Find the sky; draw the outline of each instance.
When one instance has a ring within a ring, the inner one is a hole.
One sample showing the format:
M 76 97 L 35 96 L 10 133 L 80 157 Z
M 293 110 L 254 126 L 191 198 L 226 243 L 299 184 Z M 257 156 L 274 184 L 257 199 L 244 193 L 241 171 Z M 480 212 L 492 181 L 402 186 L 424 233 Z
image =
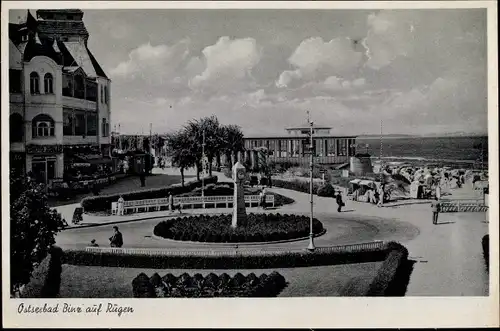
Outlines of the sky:
M 86 10 L 84 14 L 84 21 L 90 34 L 89 47 L 112 81 L 111 92 L 112 126 L 119 123 L 123 133 L 147 133 L 151 122 L 154 132 L 168 132 L 179 128 L 189 120 L 214 115 L 224 124 L 238 124 L 246 135 L 284 134 L 284 127 L 305 124 L 308 110 L 314 123 L 332 127 L 332 134 L 379 134 L 382 120 L 384 134 L 444 134 L 456 132 L 487 133 L 487 46 L 485 9 L 338 10 L 203 10 L 195 9 L 117 10 Z M 25 11 L 11 11 L 10 17 L 13 22 L 25 15 Z

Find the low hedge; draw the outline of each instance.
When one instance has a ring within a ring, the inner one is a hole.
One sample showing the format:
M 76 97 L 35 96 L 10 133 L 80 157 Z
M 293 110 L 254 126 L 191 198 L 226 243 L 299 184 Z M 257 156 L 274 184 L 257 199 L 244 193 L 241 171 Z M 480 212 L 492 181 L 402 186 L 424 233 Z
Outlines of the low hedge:
M 401 285 L 398 276 L 401 276 L 401 270 L 407 266 L 408 258 L 408 252 L 405 247 L 397 243 L 391 242 L 386 246 L 388 253 L 383 263 L 374 279 L 370 285 L 366 296 L 390 296 L 397 295 L 400 285 Z
M 137 200 L 150 199 L 165 198 L 172 194 L 176 196 L 185 193 L 189 192 L 198 187 L 202 186 L 202 180 L 186 183 L 184 187 L 180 184 L 176 184 L 162 188 L 149 189 L 134 191 L 126 193 L 87 197 L 81 200 L 81 205 L 86 212 L 92 212 L 109 211 L 111 208 L 111 203 L 117 201 L 121 195 L 125 201 L 130 200 Z M 203 179 L 205 184 L 212 184 L 217 183 L 217 175 Z
M 254 255 L 233 254 L 229 255 L 191 255 L 181 254 L 177 255 L 133 254 L 78 251 L 65 251 L 63 263 L 75 265 L 100 266 L 131 268 L 166 269 L 255 269 L 301 267 L 355 263 L 382 261 L 387 257 L 387 246 L 381 247 L 359 251 L 339 250 L 327 248 L 318 248 L 313 252 L 306 251 L 294 252 L 275 252 L 266 254 Z
M 317 195 L 321 197 L 334 197 L 335 195 L 335 191 L 334 187 L 330 184 L 326 184 L 324 185 L 319 187 L 317 191 Z
M 273 179 L 272 183 L 274 187 L 288 189 L 304 193 L 310 193 L 310 185 L 309 181 L 303 181 L 296 179 L 292 181 L 283 180 L 279 179 Z M 313 192 L 315 195 L 318 191 L 318 189 L 322 186 L 320 183 L 314 182 L 313 183 Z
M 160 237 L 177 240 L 186 241 L 225 243 L 278 241 L 300 238 L 308 236 L 310 231 L 310 221 L 309 217 L 301 215 L 275 214 L 254 214 L 252 213 L 247 215 L 246 223 L 234 229 L 231 227 L 232 221 L 232 214 L 220 215 L 200 215 L 184 217 L 171 218 L 160 222 L 154 228 L 154 234 Z M 324 229 L 322 224 L 318 219 L 313 219 L 313 234 L 320 234 Z
M 485 262 L 487 270 L 489 270 L 489 235 L 485 235 L 482 239 L 482 245 L 483 255 Z
M 273 271 L 270 275 L 263 274 L 258 278 L 254 273 L 245 276 L 238 272 L 232 277 L 225 273 L 219 276 L 213 273 L 209 274 L 205 277 L 198 273 L 192 276 L 187 273 L 184 273 L 177 277 L 170 273 L 161 278 L 156 272 L 151 278 L 143 273 L 139 274 L 132 282 L 133 294 L 135 298 L 156 298 L 163 297 L 186 298 L 240 297 L 276 297 L 286 285 L 286 280 L 282 275 Z
M 30 281 L 23 289 L 20 294 L 21 298 L 54 298 L 58 297 L 61 281 L 62 264 L 63 250 L 58 247 L 53 247 L 48 255 L 34 270 Z
M 233 196 L 234 192 L 234 183 L 224 182 L 214 184 L 210 184 L 205 186 L 204 194 L 206 197 L 211 196 Z M 270 191 L 267 195 L 273 195 L 275 198 L 275 207 L 283 206 L 294 203 L 296 201 L 290 198 Z M 178 195 L 182 197 L 201 196 L 202 187 L 196 187 L 193 191 L 185 193 Z M 258 194 L 259 190 L 251 189 L 246 189 L 245 192 L 246 195 L 254 195 Z

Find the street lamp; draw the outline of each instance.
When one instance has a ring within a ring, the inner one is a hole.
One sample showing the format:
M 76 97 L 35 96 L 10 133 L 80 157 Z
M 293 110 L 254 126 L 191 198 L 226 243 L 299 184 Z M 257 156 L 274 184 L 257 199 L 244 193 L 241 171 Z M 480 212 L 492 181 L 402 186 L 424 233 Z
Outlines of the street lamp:
M 313 164 L 314 160 L 313 151 L 313 121 L 310 121 L 310 144 L 309 148 L 310 152 L 310 228 L 309 241 L 309 245 L 307 249 L 310 251 L 314 251 L 315 249 L 314 241 L 313 226 L 313 170 L 314 166 Z
M 202 196 L 203 207 L 205 202 L 204 197 L 204 185 L 205 167 L 205 129 L 203 129 L 202 142 Z

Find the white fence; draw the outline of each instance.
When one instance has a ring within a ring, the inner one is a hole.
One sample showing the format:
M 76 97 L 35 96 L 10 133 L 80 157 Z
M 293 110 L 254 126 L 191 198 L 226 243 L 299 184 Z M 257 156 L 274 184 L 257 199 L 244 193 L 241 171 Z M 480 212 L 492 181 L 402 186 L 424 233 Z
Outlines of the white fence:
M 204 197 L 198 196 L 192 197 L 174 197 L 174 205 L 184 209 L 194 208 L 196 206 L 200 206 L 203 208 L 214 208 L 222 206 L 228 208 L 233 202 L 233 196 L 208 196 Z M 135 213 L 142 211 L 150 211 L 148 210 L 159 211 L 163 207 L 169 207 L 169 198 L 160 198 L 158 199 L 149 199 L 128 201 L 124 201 L 124 211 L 128 211 Z M 260 195 L 247 195 L 245 198 L 245 203 L 250 207 L 259 205 L 260 201 Z M 274 195 L 266 195 L 266 204 L 269 205 L 275 206 L 275 199 Z M 112 202 L 111 208 L 113 216 L 118 212 L 118 202 Z
M 488 211 L 488 205 L 486 204 L 484 199 L 452 199 L 448 200 L 440 200 L 440 212 L 446 213 L 447 212 L 484 212 Z
M 163 256 L 232 256 L 241 254 L 248 255 L 256 255 L 260 256 L 271 255 L 275 255 L 304 252 L 304 249 L 296 248 L 260 248 L 256 249 L 247 247 L 240 251 L 233 248 L 210 250 L 208 247 L 204 249 L 183 249 L 157 248 L 122 248 L 100 247 L 86 247 L 85 251 L 90 253 L 107 254 L 132 255 Z M 385 243 L 381 241 L 370 242 L 354 244 L 325 247 L 319 247 L 314 251 L 318 253 L 340 253 L 344 252 L 349 253 L 354 253 L 369 250 L 380 250 L 384 248 Z

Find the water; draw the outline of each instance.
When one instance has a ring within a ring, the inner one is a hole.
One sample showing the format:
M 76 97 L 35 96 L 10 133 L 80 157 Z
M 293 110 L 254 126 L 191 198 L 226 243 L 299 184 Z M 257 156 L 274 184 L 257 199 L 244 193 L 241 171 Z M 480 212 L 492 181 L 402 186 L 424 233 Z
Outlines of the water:
M 486 169 L 488 160 L 488 139 L 485 135 L 475 137 L 429 137 L 397 138 L 382 138 L 382 159 L 409 162 L 413 163 L 424 162 L 445 162 L 456 163 L 458 162 L 471 165 L 475 163 L 480 166 L 482 157 Z M 358 147 L 357 152 L 363 153 L 367 152 L 377 159 L 380 154 L 380 138 L 357 138 Z M 370 145 L 365 149 L 365 144 Z

